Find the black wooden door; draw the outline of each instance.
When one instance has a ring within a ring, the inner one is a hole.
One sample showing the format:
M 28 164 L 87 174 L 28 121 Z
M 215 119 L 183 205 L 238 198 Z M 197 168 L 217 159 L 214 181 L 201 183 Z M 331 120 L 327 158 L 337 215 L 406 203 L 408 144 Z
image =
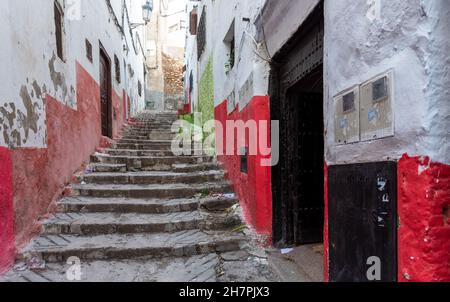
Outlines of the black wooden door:
M 286 97 L 282 99 L 281 105 L 283 113 L 280 122 L 281 129 L 280 134 L 280 146 L 283 151 L 281 155 L 278 170 L 278 178 L 274 183 L 276 195 L 274 217 L 275 228 L 274 241 L 276 245 L 292 245 L 323 242 L 324 200 L 324 176 L 323 172 L 324 154 L 323 119 L 323 95 L 319 93 L 300 92 L 293 89 L 286 93 Z
M 290 108 L 287 123 L 286 143 L 288 154 L 285 168 L 287 180 L 287 200 L 286 214 L 290 218 L 286 220 L 291 224 L 286 227 L 286 238 L 291 238 L 293 244 L 301 244 L 323 242 L 324 196 L 324 182 L 323 167 L 324 158 L 323 153 L 323 94 L 298 92 L 294 90 L 287 93 L 286 100 Z
M 294 165 L 294 172 L 297 176 L 297 184 L 298 204 L 296 208 L 297 220 L 294 226 L 298 231 L 295 235 L 296 243 L 316 243 L 323 242 L 324 208 L 324 137 L 323 114 L 323 93 L 302 93 L 291 96 L 298 104 L 298 119 L 297 148 L 298 164 Z
M 103 136 L 112 137 L 111 124 L 111 79 L 110 66 L 109 61 L 105 54 L 101 50 L 100 57 L 100 85 L 101 107 L 101 120 L 102 134 Z
M 343 282 L 396 281 L 397 263 L 396 253 L 397 247 L 396 233 L 397 229 L 397 170 L 395 161 L 375 163 L 335 166 L 329 166 L 329 245 L 330 267 L 330 281 Z M 373 263 L 367 261 L 372 257 L 378 257 L 380 266 L 381 280 L 375 280 L 369 279 L 367 273 Z

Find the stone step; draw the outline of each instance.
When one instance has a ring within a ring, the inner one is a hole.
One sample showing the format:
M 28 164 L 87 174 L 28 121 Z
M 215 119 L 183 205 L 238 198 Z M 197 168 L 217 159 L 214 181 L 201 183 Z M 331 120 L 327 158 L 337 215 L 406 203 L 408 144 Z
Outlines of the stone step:
M 66 197 L 58 202 L 58 212 L 62 213 L 67 212 L 92 213 L 106 212 L 113 213 L 136 213 L 159 214 L 180 212 L 193 211 L 197 210 L 199 206 L 200 200 L 196 198 L 186 199 L 140 199 L 118 198 L 107 198 L 85 197 L 80 196 L 76 197 Z M 205 198 L 205 203 L 208 203 L 209 198 Z M 221 200 L 216 200 L 217 204 L 221 203 Z
M 124 132 L 126 133 L 136 131 L 140 132 L 141 131 L 149 132 L 156 131 L 160 131 L 171 132 L 172 126 L 171 124 L 166 124 L 168 125 L 156 125 L 138 126 L 130 127 L 125 129 Z
M 128 167 L 124 164 L 106 164 L 98 163 L 94 163 L 89 165 L 90 170 L 94 172 L 104 173 L 115 172 L 126 172 L 127 168 Z
M 127 143 L 118 143 L 114 146 L 118 149 L 133 150 L 145 150 L 164 151 L 171 152 L 171 144 L 164 144 L 156 143 L 158 144 L 148 143 L 143 144 Z
M 55 236 L 40 236 L 29 245 L 19 258 L 25 259 L 30 256 L 37 257 L 49 263 L 62 262 L 66 262 L 69 257 L 77 257 L 82 260 L 102 260 L 148 258 L 183 257 L 220 252 L 225 252 L 238 250 L 245 239 L 243 235 L 224 232 L 203 232 L 199 230 L 189 230 L 175 233 L 158 233 L 154 234 L 150 233 L 136 234 L 114 234 L 90 236 L 63 235 Z
M 131 125 L 134 126 L 139 126 L 158 125 L 165 125 L 170 124 L 170 125 L 177 121 L 179 119 L 176 117 L 159 117 L 161 118 L 150 119 L 152 120 L 143 119 L 131 121 Z
M 169 148 L 172 144 L 172 141 L 170 140 L 160 140 L 140 139 L 133 139 L 123 138 L 117 141 L 118 144 L 137 144 L 156 145 L 154 146 L 160 145 L 169 146 Z
M 224 172 L 220 171 L 210 171 L 191 173 L 160 172 L 144 172 L 105 173 L 94 173 L 82 176 L 82 180 L 87 183 L 108 184 L 158 184 L 181 183 L 185 183 L 187 184 L 220 181 L 224 181 Z
M 176 156 L 164 157 L 144 157 L 122 156 L 113 156 L 106 154 L 96 154 L 91 157 L 91 162 L 96 163 L 119 164 L 126 164 L 128 169 L 138 169 L 145 168 L 153 170 L 157 170 L 166 171 L 171 170 L 174 164 L 196 164 L 214 162 L 215 159 L 213 157 L 205 156 L 197 157 L 199 156 L 190 156 L 180 157 Z
M 104 152 L 107 154 L 114 156 L 130 156 L 159 157 L 167 157 L 174 156 L 174 154 L 172 150 L 162 150 L 140 149 L 135 149 L 129 148 L 121 149 L 117 148 L 119 149 L 106 149 Z M 203 154 L 203 150 L 191 150 L 192 154 Z M 193 156 L 191 155 L 181 155 L 184 156 Z M 129 146 L 132 147 L 132 145 Z
M 217 193 L 228 193 L 233 191 L 229 182 L 218 182 L 216 183 L 190 184 L 147 185 L 122 185 L 77 184 L 71 185 L 73 196 L 108 197 L 143 198 L 191 198 L 199 194 L 206 196 Z
M 82 273 L 80 282 L 190 282 L 214 282 L 218 281 L 216 269 L 220 264 L 220 256 L 215 253 L 196 255 L 188 257 L 182 257 L 157 259 L 105 260 L 82 261 Z M 74 282 L 67 279 L 67 272 L 70 268 L 70 264 L 63 262 L 59 263 L 47 263 L 45 268 L 35 272 L 29 269 L 13 271 L 9 272 L 0 278 L 0 282 Z M 238 253 L 232 250 L 231 254 Z
M 160 129 L 171 128 L 174 122 L 169 122 L 165 121 L 163 122 L 141 122 L 135 123 L 127 128 L 128 129 Z
M 210 163 L 192 164 L 175 164 L 173 165 L 171 170 L 172 172 L 181 173 L 187 173 L 203 171 L 216 170 L 221 170 L 221 168 L 219 164 L 214 162 Z
M 162 134 L 174 134 L 174 132 L 172 132 L 170 128 L 166 129 L 156 129 L 138 128 L 129 128 L 123 131 L 124 134 L 145 134 L 143 135 L 155 133 Z
M 196 211 L 200 206 L 204 209 L 211 211 L 224 211 L 239 202 L 236 198 L 228 198 L 222 195 L 202 198 L 178 199 L 140 199 L 118 198 L 107 198 L 85 197 L 80 196 L 76 197 L 65 197 L 57 203 L 59 213 L 71 212 L 86 213 L 101 213 L 105 212 L 112 213 L 129 213 L 158 214 Z
M 60 234 L 83 235 L 129 234 L 140 233 L 159 233 L 166 232 L 170 233 L 187 230 L 200 229 L 203 220 L 201 214 L 197 211 L 191 212 L 184 212 L 161 214 L 123 213 L 77 213 L 73 212 L 63 213 L 58 213 L 44 223 L 44 235 L 56 235 Z
M 171 133 L 170 134 L 166 133 L 150 133 L 148 134 L 125 134 L 124 137 L 125 139 L 136 140 L 171 140 L 175 138 L 177 134 Z

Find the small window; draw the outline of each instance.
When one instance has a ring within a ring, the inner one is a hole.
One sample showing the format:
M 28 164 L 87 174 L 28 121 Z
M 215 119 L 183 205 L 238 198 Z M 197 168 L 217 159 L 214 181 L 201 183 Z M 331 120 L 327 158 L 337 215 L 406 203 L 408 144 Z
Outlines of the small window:
M 194 7 L 190 14 L 190 34 L 193 35 L 197 35 L 197 31 L 198 19 L 197 7 Z
M 241 149 L 241 162 L 240 169 L 241 173 L 243 173 L 247 174 L 248 172 L 248 149 L 249 148 L 245 147 Z
M 115 75 L 116 81 L 117 83 L 121 83 L 121 69 L 120 62 L 117 56 L 115 54 L 114 58 L 115 70 Z
M 85 41 L 86 49 L 86 55 L 88 59 L 92 64 L 93 62 L 93 56 L 92 45 L 89 41 L 89 40 L 86 39 Z
M 197 43 L 198 59 L 200 60 L 201 57 L 205 49 L 206 39 L 206 5 L 203 9 L 202 13 L 198 27 L 197 34 Z
M 138 93 L 141 98 L 142 96 L 142 86 L 141 81 L 138 81 Z
M 190 72 L 189 81 L 189 92 L 192 93 L 194 84 L 193 75 L 192 71 Z
M 56 0 L 54 3 L 54 8 L 55 28 L 56 44 L 58 57 L 62 60 L 64 60 L 63 43 L 63 15 L 64 17 L 63 11 L 60 5 Z
M 355 109 L 355 95 L 354 91 L 343 96 L 343 113 L 349 113 L 354 111 Z
M 234 19 L 224 39 L 224 42 L 227 47 L 228 50 L 227 55 L 227 60 L 225 64 L 225 70 L 227 73 L 232 70 L 235 64 L 235 22 Z
M 233 37 L 232 41 L 231 41 L 229 46 L 230 48 L 230 68 L 232 69 L 234 67 L 235 63 L 235 38 Z

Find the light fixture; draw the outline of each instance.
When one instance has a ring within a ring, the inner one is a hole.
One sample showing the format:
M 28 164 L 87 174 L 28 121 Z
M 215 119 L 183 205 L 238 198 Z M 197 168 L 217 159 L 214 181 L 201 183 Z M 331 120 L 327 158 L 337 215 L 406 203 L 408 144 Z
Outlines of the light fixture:
M 145 3 L 142 7 L 143 15 L 143 19 L 145 22 L 146 23 L 150 22 L 151 18 L 151 16 L 153 9 L 153 0 L 147 0 L 146 5 Z
M 134 29 L 140 26 L 144 26 L 148 24 L 150 22 L 152 13 L 153 11 L 153 0 L 147 0 L 145 4 L 142 7 L 142 17 L 144 21 L 144 23 L 132 23 L 131 25 L 131 29 Z

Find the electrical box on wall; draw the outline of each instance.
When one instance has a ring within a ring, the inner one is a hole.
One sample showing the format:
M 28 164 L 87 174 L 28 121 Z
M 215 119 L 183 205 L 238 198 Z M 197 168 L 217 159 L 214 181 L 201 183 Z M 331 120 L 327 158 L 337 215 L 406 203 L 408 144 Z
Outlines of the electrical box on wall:
M 388 72 L 378 76 L 361 85 L 360 94 L 360 123 L 361 141 L 366 141 L 393 136 L 394 132 L 393 89 L 393 75 L 392 70 Z
M 341 145 L 359 142 L 360 138 L 360 98 L 359 87 L 355 87 L 340 94 L 334 98 L 335 108 L 335 141 L 337 145 Z

